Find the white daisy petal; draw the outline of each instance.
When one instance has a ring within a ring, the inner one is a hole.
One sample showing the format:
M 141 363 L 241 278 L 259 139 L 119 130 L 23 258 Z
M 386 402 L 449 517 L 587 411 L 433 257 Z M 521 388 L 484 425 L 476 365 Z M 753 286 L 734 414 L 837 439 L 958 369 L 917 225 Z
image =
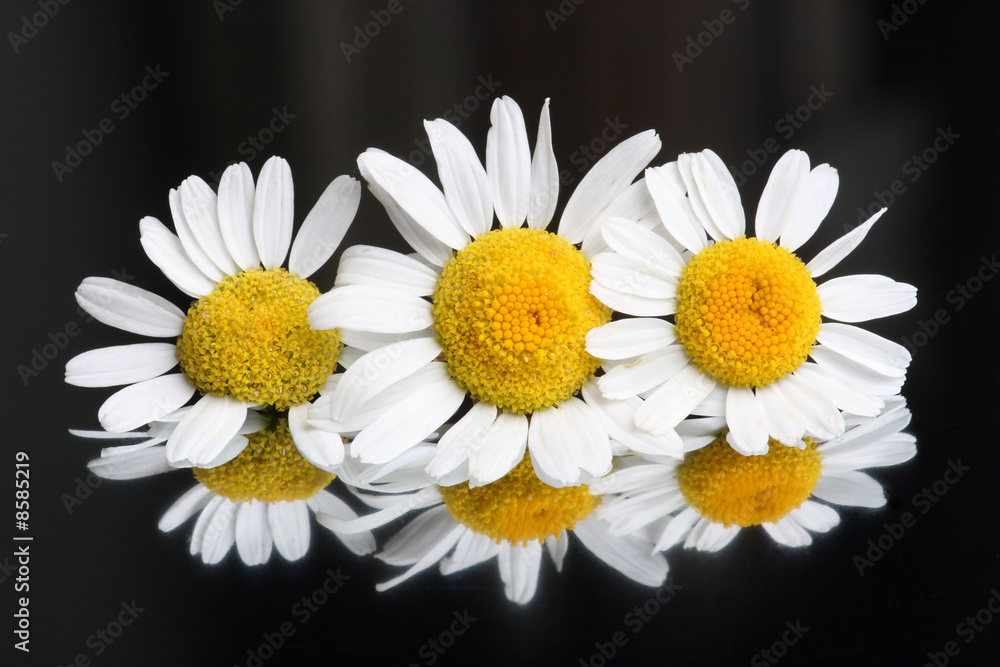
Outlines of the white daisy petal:
M 235 526 L 235 540 L 238 553 L 243 562 L 248 565 L 259 565 L 269 561 L 272 549 L 273 541 L 267 518 L 267 503 L 256 501 L 240 503 L 237 512 Z
M 674 376 L 690 363 L 682 345 L 673 345 L 641 356 L 633 362 L 616 366 L 607 370 L 606 374 L 598 379 L 597 383 L 603 395 L 609 399 L 619 400 L 642 394 L 660 385 Z
M 799 185 L 809 173 L 809 159 L 807 154 L 799 150 L 790 150 L 780 157 L 771 172 L 760 199 L 755 220 L 756 239 L 776 243 L 783 233 L 790 219 L 790 206 Z
M 528 444 L 532 462 L 540 477 L 544 475 L 552 479 L 550 485 L 558 487 L 580 483 L 583 471 L 596 478 L 608 473 L 612 463 L 611 450 L 607 432 L 597 413 L 579 398 L 571 397 L 557 406 L 533 412 L 529 423 Z
M 777 388 L 777 384 L 770 384 L 756 389 L 757 405 L 763 415 L 765 425 L 770 436 L 787 446 L 798 446 L 806 429 L 805 424 L 801 419 L 798 411 L 794 409 Z
M 831 208 L 839 186 L 838 172 L 827 164 L 821 164 L 810 171 L 808 175 L 798 183 L 786 214 L 788 219 L 787 223 L 781 234 L 780 245 L 790 251 L 794 251 L 811 238 Z
M 733 177 L 724 163 L 713 151 L 707 149 L 691 155 L 691 172 L 698 197 L 691 197 L 692 203 L 700 201 L 707 215 L 702 221 L 711 219 L 711 224 L 721 233 L 715 241 L 721 241 L 742 237 L 745 233 L 745 217 L 738 190 Z M 699 209 L 695 208 L 697 214 Z
M 677 163 L 673 162 L 659 167 L 650 168 L 645 171 L 645 181 L 650 194 L 655 202 L 656 208 L 663 225 L 670 234 L 675 239 L 685 248 L 696 254 L 708 244 L 705 228 L 695 216 L 690 204 L 687 200 L 686 191 Z
M 430 302 L 418 297 L 387 288 L 365 285 L 345 285 L 318 296 L 308 308 L 310 326 L 318 330 L 341 328 L 382 333 L 401 333 L 415 331 L 429 327 L 433 324 Z
M 558 233 L 574 244 L 582 241 L 595 223 L 602 219 L 604 211 L 626 190 L 660 150 L 661 142 L 654 130 L 647 130 L 624 140 L 613 148 L 593 166 L 577 186 L 567 203 L 559 223 Z
M 884 438 L 876 442 L 850 443 L 831 450 L 825 449 L 826 444 L 820 446 L 819 450 L 822 457 L 824 473 L 831 474 L 867 468 L 897 465 L 913 458 L 916 454 L 915 437 L 906 433 Z
M 591 274 L 594 280 L 619 292 L 635 295 L 646 299 L 666 300 L 673 299 L 676 295 L 677 284 L 672 280 L 667 280 L 654 276 L 638 267 L 634 260 L 615 252 L 598 253 L 591 260 Z
M 301 455 L 308 461 L 317 467 L 330 472 L 336 472 L 336 468 L 341 464 L 344 458 L 344 441 L 338 434 L 331 433 L 315 428 L 306 421 L 308 416 L 309 404 L 305 403 L 290 408 L 288 412 L 288 425 L 292 439 Z
M 317 513 L 317 521 L 337 534 L 357 534 L 381 527 L 400 517 L 417 510 L 441 504 L 441 494 L 433 487 L 424 486 L 419 492 L 384 496 L 375 496 L 367 495 L 362 498 L 367 503 L 387 502 L 392 503 L 375 512 L 359 517 L 347 517 L 340 514 Z
M 425 385 L 419 393 L 413 394 L 383 412 L 353 440 L 350 453 L 367 463 L 383 463 L 423 440 L 438 428 L 457 411 L 465 397 L 465 391 L 459 387 L 449 375 L 443 363 L 435 362 L 427 371 Z
M 216 457 L 234 437 L 246 437 L 237 435 L 246 417 L 247 405 L 241 401 L 230 397 L 222 397 L 209 394 L 202 397 L 179 423 L 167 441 L 167 458 L 172 464 L 187 461 L 196 466 L 202 466 Z
M 168 196 L 168 200 L 175 229 L 180 242 L 186 254 L 199 271 L 211 280 L 217 282 L 221 281 L 226 275 L 210 258 L 206 251 L 202 248 L 193 229 L 186 218 L 180 190 L 170 189 Z
M 764 420 L 764 415 L 757 403 L 757 399 L 752 388 L 744 388 L 730 387 L 727 393 L 726 418 L 729 429 L 727 440 L 732 447 L 738 452 L 745 455 L 759 455 L 766 454 L 768 450 L 768 433 Z
M 586 351 L 593 356 L 602 359 L 627 359 L 658 350 L 677 340 L 673 325 L 665 320 L 649 318 L 629 318 L 612 322 L 590 330 L 586 335 Z
M 456 127 L 446 120 L 440 119 L 432 121 L 423 121 L 427 133 L 446 200 L 457 222 L 467 234 L 476 237 L 489 231 L 493 220 L 493 198 L 489 178 L 474 148 L 468 140 Z
M 740 527 L 736 525 L 728 527 L 703 519 L 699 526 L 704 525 L 704 529 L 699 532 L 698 538 L 692 546 L 700 551 L 709 552 L 717 552 L 729 544 L 740 533 Z
M 102 387 L 129 384 L 157 377 L 177 365 L 176 345 L 166 343 L 144 343 L 95 349 L 76 356 L 66 364 L 66 382 L 75 386 L 88 387 Z
M 596 224 L 592 225 L 581 244 L 581 252 L 588 258 L 602 251 L 609 249 L 602 232 L 604 224 L 613 219 L 623 219 L 637 225 L 646 230 L 652 230 L 661 223 L 653 201 L 646 186 L 645 179 L 641 178 L 632 184 L 605 208 Z
M 320 490 L 316 495 L 305 501 L 308 507 L 316 513 L 318 518 L 320 514 L 340 517 L 346 519 L 354 519 L 358 518 L 354 511 L 344 502 L 328 491 Z M 361 556 L 373 553 L 377 547 L 374 536 L 369 532 L 344 533 L 331 529 L 331 533 L 354 554 Z
M 202 510 L 214 498 L 218 498 L 208 488 L 199 483 L 177 499 L 164 514 L 158 523 L 159 531 L 168 532 L 185 522 L 196 513 Z
M 75 294 L 78 304 L 98 321 L 125 331 L 151 337 L 176 337 L 180 335 L 184 320 L 184 313 L 167 300 L 151 292 L 114 279 L 95 277 L 88 277 L 83 280 Z
M 647 317 L 668 315 L 673 313 L 676 309 L 676 299 L 670 299 L 650 298 L 635 294 L 634 289 L 625 283 L 621 283 L 614 286 L 606 286 L 595 278 L 590 285 L 590 293 L 603 303 L 616 311 L 634 316 Z
M 217 195 L 205 181 L 197 176 L 191 176 L 183 181 L 179 189 L 184 216 L 197 243 L 215 265 L 227 275 L 234 275 L 240 271 L 229 252 L 221 234 L 218 215 Z
M 236 435 L 230 439 L 212 459 L 206 462 L 201 463 L 196 467 L 205 468 L 214 468 L 229 462 L 238 456 L 246 447 L 248 443 L 248 439 L 242 435 Z M 187 459 L 183 459 L 170 463 L 172 468 L 188 468 L 195 467 L 195 463 Z
M 458 467 L 469 458 L 470 453 L 476 448 L 488 444 L 494 433 L 493 428 L 497 418 L 497 408 L 489 403 L 477 402 L 441 437 L 432 460 L 426 467 L 427 474 L 438 480 Z
M 486 485 L 499 479 L 512 470 L 523 458 L 527 446 L 528 434 L 528 418 L 523 415 L 501 412 L 482 439 L 474 444 L 469 456 L 469 474 L 471 487 Z
M 873 508 L 885 506 L 886 500 L 885 493 L 880 483 L 864 473 L 853 471 L 845 471 L 831 474 L 823 474 L 818 481 L 813 491 L 813 496 L 831 503 L 840 505 Z
M 361 199 L 361 184 L 355 179 L 343 174 L 329 184 L 303 222 L 291 247 L 289 258 L 289 271 L 301 278 L 307 278 L 327 262 L 339 246 L 356 214 Z
M 845 324 L 824 322 L 817 337 L 817 342 L 846 357 L 882 374 L 893 377 L 903 377 L 912 357 L 905 347 L 860 328 Z
M 497 217 L 503 227 L 517 227 L 526 219 L 531 193 L 531 164 L 530 149 L 523 115 L 518 105 L 508 96 L 495 99 L 490 114 L 491 127 L 487 134 L 486 157 L 486 169 L 491 186 L 493 202 Z
M 244 270 L 253 270 L 261 264 L 253 232 L 253 215 L 255 192 L 254 181 L 250 170 L 246 163 L 232 164 L 225 170 L 219 183 L 218 197 L 218 218 L 221 235 L 228 251 L 237 265 Z
M 653 550 L 655 552 L 664 551 L 674 546 L 683 542 L 694 526 L 702 517 L 695 509 L 688 507 L 669 520 Z
M 376 198 L 384 207 L 390 219 L 408 244 L 423 258 L 433 265 L 442 267 L 451 259 L 453 252 L 451 248 L 425 229 L 376 181 L 371 176 L 365 156 L 374 152 L 381 152 L 376 149 L 369 149 L 358 160 L 359 170 L 368 183 L 369 189 Z
M 398 584 L 439 561 L 458 541 L 462 534 L 468 530 L 453 519 L 444 504 L 424 512 L 405 526 L 385 544 L 382 551 L 375 556 L 390 565 L 414 565 L 411 569 L 397 578 L 376 586 L 377 590 L 382 591 Z
M 407 215 L 417 225 L 435 239 L 456 250 L 462 250 L 469 242 L 469 236 L 462 228 L 452 212 L 444 195 L 426 176 L 409 164 L 382 151 L 370 148 L 358 158 L 359 169 L 366 180 L 376 183 Z M 413 246 L 419 252 L 420 248 Z
M 279 268 L 284 261 L 291 243 L 294 212 L 294 189 L 290 167 L 283 158 L 272 156 L 264 164 L 259 175 L 254 201 L 252 226 L 255 242 L 262 266 L 266 269 Z
M 388 345 L 365 354 L 355 361 L 343 375 L 335 390 L 330 393 L 330 414 L 333 419 L 340 421 L 344 420 L 372 397 L 390 386 L 411 375 L 435 359 L 441 352 L 441 346 L 435 338 L 418 338 Z
M 672 430 L 658 437 L 636 427 L 634 423 L 634 413 L 641 403 L 641 399 L 635 398 L 621 401 L 607 399 L 593 387 L 593 383 L 587 383 L 581 390 L 585 402 L 595 410 L 611 438 L 637 453 L 649 456 L 667 456 L 679 459 L 683 454 L 683 444 L 680 437 Z
M 501 548 L 494 540 L 486 536 L 475 533 L 470 530 L 463 533 L 457 543 L 451 556 L 442 560 L 440 566 L 440 570 L 443 575 L 449 575 L 468 568 L 497 556 Z
M 500 576 L 505 585 L 505 593 L 508 599 L 518 604 L 525 604 L 533 598 L 537 588 L 541 559 L 541 544 L 537 541 L 533 541 L 521 546 L 516 546 L 504 541 L 500 546 L 498 557 L 498 563 Z
M 668 565 L 662 554 L 651 553 L 648 542 L 633 535 L 613 536 L 608 531 L 607 524 L 593 517 L 589 517 L 575 526 L 574 533 L 594 555 L 629 578 L 647 586 L 659 586 L 668 574 Z
M 812 544 L 812 539 L 807 531 L 789 516 L 786 516 L 776 522 L 765 522 L 761 524 L 764 529 L 774 540 L 783 545 L 791 547 L 803 547 Z
M 566 552 L 567 552 L 569 539 L 566 530 L 562 530 L 558 536 L 546 536 L 544 543 L 555 565 L 557 572 L 561 572 Z
M 775 391 L 781 393 L 785 400 L 797 414 L 797 418 L 801 420 L 809 433 L 824 439 L 835 438 L 843 433 L 845 428 L 843 416 L 829 397 L 822 394 L 810 384 L 794 374 L 790 374 L 775 384 Z
M 667 381 L 648 397 L 640 408 L 636 411 L 635 422 L 638 427 L 657 435 L 662 435 L 671 430 L 682 420 L 689 416 L 692 412 L 715 387 L 717 383 L 708 376 L 702 373 L 694 365 L 688 365 Z
M 837 512 L 830 507 L 810 500 L 805 500 L 800 507 L 791 511 L 789 515 L 799 525 L 813 532 L 826 532 L 840 523 L 840 518 Z
M 817 364 L 805 362 L 793 373 L 815 388 L 818 392 L 830 399 L 837 408 L 862 416 L 876 417 L 884 406 L 883 400 L 879 397 L 853 388 L 838 379 L 834 375 L 826 373 Z
M 863 223 L 832 243 L 814 257 L 806 266 L 814 279 L 824 274 L 833 268 L 856 248 L 864 239 L 868 232 L 877 220 L 886 212 L 887 208 L 882 208 Z
M 822 346 L 814 346 L 810 352 L 810 357 L 828 374 L 838 379 L 847 386 L 870 395 L 883 397 L 898 394 L 905 378 L 886 376 Z
M 818 286 L 823 315 L 832 319 L 844 322 L 859 322 L 883 317 L 907 311 L 916 305 L 916 288 L 881 275 L 852 275 L 832 279 Z
M 346 346 L 341 352 L 338 362 L 346 368 L 351 364 L 342 362 L 349 349 L 354 348 L 359 356 L 363 354 L 393 343 L 420 338 L 434 338 L 436 334 L 430 327 L 411 332 L 395 333 L 385 333 L 358 331 L 341 327 L 341 341 Z
M 208 294 L 215 289 L 215 282 L 205 276 L 189 258 L 179 239 L 155 218 L 147 216 L 140 220 L 140 241 L 148 257 L 179 290 L 192 297 L 199 298 Z
M 304 502 L 298 501 L 291 502 L 276 502 L 267 504 L 267 519 L 276 549 L 286 560 L 293 561 L 300 559 L 307 553 L 310 541 L 310 531 L 308 506 Z
M 531 162 L 531 189 L 527 217 L 528 226 L 535 229 L 543 229 L 547 227 L 553 216 L 556 208 L 559 188 L 559 173 L 551 141 L 551 124 L 549 110 L 549 98 L 546 98 L 541 111 L 535 147 Z
M 127 480 L 136 479 L 168 472 L 173 469 L 167 462 L 164 455 L 164 448 L 160 446 L 148 447 L 111 456 L 105 456 L 89 461 L 87 466 L 90 471 L 102 478 L 114 480 Z
M 676 283 L 687 264 L 675 248 L 663 237 L 635 222 L 621 218 L 610 218 L 601 224 L 601 232 L 604 239 L 612 250 L 629 258 L 635 263 L 641 263 L 641 270 L 659 278 Z
M 200 551 L 203 563 L 210 565 L 219 564 L 235 543 L 235 523 L 237 508 L 237 504 L 225 498 L 219 498 L 222 502 L 213 510 L 214 501 L 204 510 L 199 518 L 199 523 L 205 518 L 204 528 L 199 532 L 197 524 L 194 531 L 200 536 L 199 551 L 194 550 L 195 540 L 192 536 L 192 556 Z
M 117 433 L 129 431 L 169 414 L 186 403 L 194 393 L 195 389 L 183 374 L 171 374 L 136 383 L 121 389 L 106 400 L 99 409 L 98 414 L 100 423 L 105 430 Z
M 417 260 L 394 251 L 365 245 L 358 245 L 347 248 L 341 257 L 335 282 L 335 286 L 355 284 L 388 287 L 398 291 L 417 296 L 430 296 L 435 290 L 438 277 L 437 273 Z

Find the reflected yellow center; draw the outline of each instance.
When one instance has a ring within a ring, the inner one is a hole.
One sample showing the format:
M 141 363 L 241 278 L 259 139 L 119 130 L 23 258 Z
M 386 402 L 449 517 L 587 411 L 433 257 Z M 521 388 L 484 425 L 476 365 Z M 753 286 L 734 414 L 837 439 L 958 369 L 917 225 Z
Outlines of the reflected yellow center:
M 805 449 L 785 446 L 773 439 L 769 440 L 769 451 L 765 455 L 745 456 L 732 449 L 723 435 L 705 447 L 686 454 L 676 471 L 680 489 L 688 503 L 702 515 L 716 523 L 745 527 L 767 522 L 776 522 L 798 507 L 810 496 L 820 477 L 822 462 L 814 443 L 807 438 Z

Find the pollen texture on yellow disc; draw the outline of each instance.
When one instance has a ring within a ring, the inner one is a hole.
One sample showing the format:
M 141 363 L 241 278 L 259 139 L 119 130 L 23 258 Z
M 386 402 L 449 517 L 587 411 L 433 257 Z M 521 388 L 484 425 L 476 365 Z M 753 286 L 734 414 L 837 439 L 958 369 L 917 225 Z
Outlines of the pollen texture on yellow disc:
M 537 478 L 527 453 L 523 460 L 503 478 L 485 486 L 470 488 L 464 484 L 440 488 L 446 507 L 455 519 L 475 532 L 490 537 L 497 542 L 506 541 L 512 544 L 521 544 L 551 536 L 559 536 L 564 529 L 571 529 L 595 509 L 600 499 L 590 493 L 586 485 L 558 488 L 551 487 Z
M 304 459 L 298 451 L 290 434 L 286 419 L 279 419 L 273 426 L 247 436 L 249 443 L 239 455 L 228 463 L 211 469 L 193 468 L 195 478 L 214 493 L 237 502 L 247 502 L 251 500 L 270 502 L 304 500 L 312 497 L 331 482 L 335 476 L 314 466 Z
M 715 244 L 695 255 L 682 274 L 677 291 L 676 332 L 689 357 L 698 368 L 725 385 L 737 387 L 760 387 L 775 381 L 802 365 L 815 342 L 821 322 L 821 309 L 816 284 L 800 259 L 782 247 L 752 238 L 740 238 Z
M 176 347 L 181 369 L 201 393 L 234 397 L 245 402 L 269 404 L 280 410 L 305 402 L 315 395 L 335 369 L 340 347 L 340 330 L 318 331 L 310 328 L 307 317 L 307 307 L 320 294 L 315 285 L 281 268 L 245 271 L 221 280 L 214 291 L 193 303 L 188 312 Z
M 767 522 L 776 522 L 801 505 L 811 494 L 821 474 L 822 462 L 814 443 L 807 439 L 805 448 L 788 447 L 771 438 L 767 455 L 745 456 L 732 449 L 723 435 L 707 446 L 687 454 L 676 470 L 680 489 L 688 503 L 701 514 L 715 523 L 745 527 Z
M 433 297 L 434 327 L 451 375 L 474 399 L 496 405 L 503 410 L 521 415 L 556 405 L 575 394 L 594 373 L 601 361 L 585 352 L 586 332 L 609 321 L 612 312 L 589 293 L 590 262 L 564 238 L 538 229 L 507 228 L 480 235 L 448 262 L 439 278 Z

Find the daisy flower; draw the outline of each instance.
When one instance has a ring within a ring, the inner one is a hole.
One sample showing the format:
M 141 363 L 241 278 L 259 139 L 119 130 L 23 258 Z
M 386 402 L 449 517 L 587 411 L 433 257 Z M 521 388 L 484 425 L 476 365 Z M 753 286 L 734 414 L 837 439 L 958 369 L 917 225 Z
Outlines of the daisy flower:
M 590 294 L 590 255 L 604 247 L 597 223 L 610 215 L 627 215 L 653 226 L 654 204 L 641 183 L 631 183 L 658 151 L 661 143 L 652 130 L 624 140 L 593 166 L 566 204 L 555 234 L 546 230 L 556 207 L 560 176 L 552 149 L 548 101 L 543 105 L 533 156 L 520 107 L 507 96 L 493 103 L 484 168 L 470 142 L 446 120 L 425 121 L 442 189 L 408 164 L 378 149 L 369 149 L 357 159 L 361 174 L 417 257 L 368 246 L 349 248 L 343 256 L 334 289 L 316 300 L 309 309 L 310 322 L 315 329 L 342 327 L 345 344 L 365 352 L 347 371 L 328 401 L 318 402 L 310 414 L 313 425 L 339 432 L 358 430 L 349 453 L 367 463 L 386 463 L 427 437 L 454 414 L 468 395 L 475 404 L 441 440 L 427 470 L 435 479 L 484 485 L 497 480 L 517 465 L 528 450 L 536 473 L 551 486 L 573 485 L 609 472 L 613 454 L 608 431 L 638 431 L 616 411 L 609 415 L 598 401 L 576 397 L 601 363 L 583 349 L 586 332 L 611 320 L 611 311 Z M 661 438 L 657 451 L 680 450 L 680 443 Z M 491 232 L 495 212 L 500 227 Z
M 793 253 L 812 236 L 832 205 L 838 186 L 837 172 L 826 163 L 811 169 L 807 154 L 792 149 L 776 163 L 760 199 L 756 216 L 756 238 L 745 238 L 745 219 L 736 185 L 721 159 L 710 150 L 679 156 L 676 162 L 646 170 L 645 181 L 666 231 L 685 249 L 682 253 L 641 225 L 622 218 L 606 221 L 601 232 L 612 250 L 592 257 L 592 293 L 613 309 L 638 317 L 614 322 L 587 333 L 587 350 L 593 355 L 614 361 L 597 384 L 606 398 L 646 397 L 634 414 L 635 425 L 655 435 L 667 434 L 689 414 L 704 414 L 705 404 L 724 405 L 729 444 L 742 454 L 765 454 L 770 439 L 798 447 L 805 435 L 830 440 L 844 432 L 843 410 L 874 417 L 884 406 L 881 396 L 898 394 L 911 358 L 905 347 L 851 324 L 906 311 L 916 304 L 916 288 L 880 275 L 851 275 L 814 283 L 856 248 L 885 209 L 820 252 L 806 265 Z M 672 315 L 672 323 L 655 317 Z
M 724 435 L 713 438 L 697 438 L 686 444 L 693 448 L 681 462 L 638 462 L 613 473 L 590 486 L 597 492 L 612 494 L 596 512 L 611 524 L 611 533 L 624 536 L 635 530 L 645 530 L 667 518 L 655 547 L 658 552 L 679 544 L 705 551 L 716 551 L 728 545 L 742 528 L 759 525 L 778 543 L 793 547 L 808 546 L 812 540 L 809 531 L 824 533 L 840 522 L 836 509 L 811 499 L 816 498 L 836 505 L 871 508 L 883 507 L 887 499 L 880 483 L 859 469 L 895 465 L 911 459 L 916 454 L 915 437 L 900 431 L 908 425 L 911 416 L 902 397 L 888 397 L 884 411 L 877 418 L 847 415 L 848 429 L 838 438 L 823 442 L 806 438 L 803 448 L 786 447 L 771 439 L 768 452 L 759 456 L 742 456 L 728 445 Z
M 177 500 L 159 520 L 159 529 L 170 532 L 198 513 L 192 533 L 190 551 L 192 555 L 200 555 L 205 564 L 215 564 L 222 560 L 234 544 L 241 559 L 247 566 L 267 563 L 274 547 L 286 560 L 293 561 L 306 555 L 310 542 L 309 511 L 348 520 L 358 516 L 342 501 L 325 489 L 336 476 L 312 465 L 303 458 L 292 439 L 287 418 L 273 418 L 261 428 L 261 418 L 251 412 L 251 416 L 225 448 L 239 452 L 232 460 L 212 468 L 191 468 L 197 484 Z M 140 439 L 136 444 L 106 448 L 87 466 L 93 473 L 105 479 L 130 480 L 177 470 L 166 458 L 167 442 L 190 408 L 185 408 L 162 421 L 153 421 L 146 430 L 127 433 L 110 433 L 106 431 L 71 431 L 76 435 L 93 438 Z M 370 532 L 333 533 L 354 554 L 363 555 L 374 552 L 376 544 Z
M 293 185 L 287 161 L 274 156 L 263 165 L 256 188 L 247 164 L 233 165 L 224 171 L 217 194 L 200 178 L 192 175 L 168 195 L 176 235 L 151 216 L 139 221 L 142 245 L 147 255 L 180 290 L 194 299 L 186 313 L 156 294 L 114 279 L 87 277 L 76 291 L 76 300 L 94 319 L 129 332 L 154 338 L 176 338 L 176 343 L 156 342 L 110 347 L 82 353 L 66 365 L 66 382 L 91 388 L 129 385 L 113 394 L 99 409 L 100 424 L 109 432 L 123 433 L 155 421 L 185 405 L 197 391 L 201 396 L 166 440 L 166 458 L 173 466 L 205 466 L 216 460 L 237 433 L 250 410 L 266 406 L 288 412 L 291 431 L 304 456 L 319 467 L 332 467 L 344 458 L 341 438 L 314 429 L 306 423 L 308 402 L 335 370 L 340 347 L 339 331 L 310 329 L 305 309 L 321 292 L 306 278 L 331 257 L 352 221 L 360 200 L 360 182 L 343 175 L 332 182 L 304 220 L 293 245 Z M 281 267 L 292 245 L 287 269 Z M 165 374 L 179 363 L 181 372 Z
M 418 446 L 407 451 L 391 464 L 367 467 L 365 473 L 348 481 L 361 487 L 384 491 L 390 487 L 415 491 L 380 495 L 357 494 L 379 511 L 355 520 L 318 514 L 318 522 L 340 532 L 371 530 L 412 511 L 426 509 L 391 538 L 376 557 L 394 566 L 410 566 L 406 572 L 376 587 L 384 592 L 437 563 L 446 576 L 495 558 L 508 599 L 523 605 L 532 599 L 536 591 L 543 551 L 547 551 L 557 569 L 561 570 L 571 532 L 596 556 L 629 578 L 648 586 L 659 586 L 669 572 L 665 557 L 652 552 L 653 542 L 638 535 L 611 536 L 608 523 L 593 514 L 602 500 L 584 485 L 556 488 L 542 483 L 534 472 L 531 458 L 527 456 L 502 479 L 483 486 L 437 486 L 423 470 L 436 451 L 430 446 Z

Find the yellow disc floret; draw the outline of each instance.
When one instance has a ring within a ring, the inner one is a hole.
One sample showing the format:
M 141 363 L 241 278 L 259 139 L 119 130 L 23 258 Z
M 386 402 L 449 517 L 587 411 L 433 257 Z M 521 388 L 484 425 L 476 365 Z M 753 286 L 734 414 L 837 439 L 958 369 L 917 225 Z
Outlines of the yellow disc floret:
M 480 235 L 448 262 L 439 278 L 433 297 L 434 327 L 451 375 L 474 399 L 491 403 L 506 411 L 521 414 L 550 407 L 572 397 L 595 372 L 601 361 L 585 352 L 586 332 L 609 321 L 611 312 L 589 293 L 590 262 L 564 238 L 539 229 L 507 228 Z
M 245 271 L 220 281 L 214 291 L 193 303 L 188 312 L 176 347 L 181 369 L 201 393 L 234 397 L 244 402 L 269 404 L 280 410 L 305 402 L 315 395 L 335 369 L 340 347 L 340 330 L 318 331 L 310 328 L 306 313 L 308 305 L 320 294 L 315 285 L 281 268 Z
M 331 482 L 335 476 L 312 465 L 302 457 L 295 445 L 288 428 L 287 419 L 280 418 L 273 426 L 249 435 L 247 447 L 234 459 L 220 466 L 208 469 L 193 468 L 195 478 L 215 494 L 237 502 L 247 502 L 251 500 L 270 502 L 304 500 L 312 497 Z
M 821 324 L 821 307 L 816 285 L 802 261 L 781 246 L 751 238 L 740 238 L 715 244 L 694 255 L 682 275 L 677 290 L 676 329 L 678 337 L 692 361 L 700 370 L 726 385 L 737 387 L 760 387 L 776 381 L 802 365 L 815 342 Z
M 587 517 L 598 505 L 600 498 L 591 494 L 586 485 L 558 488 L 551 487 L 537 478 L 527 453 L 522 461 L 501 479 L 485 486 L 470 488 L 464 484 L 440 488 L 446 507 L 455 519 L 475 532 L 490 537 L 498 543 L 504 541 L 516 545 L 553 536 L 558 537 L 564 529 L 572 529 L 576 523 Z
M 822 461 L 813 442 L 807 438 L 804 450 L 783 445 L 773 439 L 769 440 L 769 451 L 765 455 L 745 456 L 732 449 L 723 435 L 707 446 L 687 454 L 676 470 L 680 489 L 688 503 L 702 515 L 712 521 L 729 527 L 734 524 L 743 527 L 778 521 L 809 498 L 821 474 Z

